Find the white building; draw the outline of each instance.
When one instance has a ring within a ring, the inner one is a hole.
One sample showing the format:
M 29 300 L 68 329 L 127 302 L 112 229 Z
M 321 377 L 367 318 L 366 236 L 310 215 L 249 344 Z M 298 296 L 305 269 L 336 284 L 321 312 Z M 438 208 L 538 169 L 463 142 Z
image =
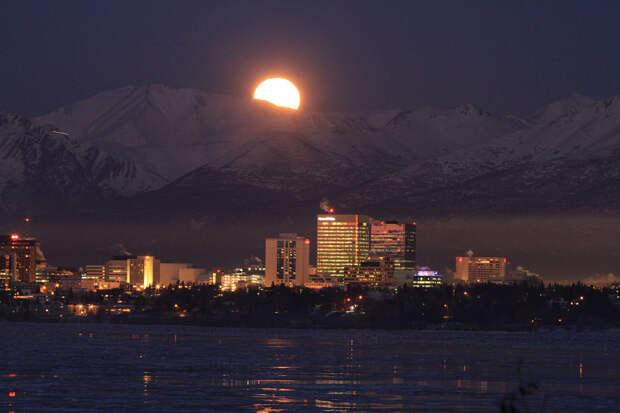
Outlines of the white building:
M 266 239 L 265 254 L 265 284 L 268 288 L 272 285 L 301 286 L 309 279 L 309 273 L 310 265 L 309 261 L 310 253 L 310 240 L 295 234 L 281 234 L 277 237 Z

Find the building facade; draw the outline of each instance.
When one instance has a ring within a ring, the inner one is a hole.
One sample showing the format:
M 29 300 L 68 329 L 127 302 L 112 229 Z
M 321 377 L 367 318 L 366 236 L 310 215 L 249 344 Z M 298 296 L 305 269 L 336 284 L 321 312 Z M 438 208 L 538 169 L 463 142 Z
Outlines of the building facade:
M 131 260 L 130 267 L 130 272 L 129 283 L 137 287 L 147 288 L 159 284 L 160 274 L 160 260 L 152 256 L 147 256 L 138 256 L 135 260 Z
M 412 278 L 411 282 L 413 287 L 420 288 L 427 288 L 436 287 L 442 285 L 443 281 L 443 277 L 436 271 L 434 271 L 427 267 L 421 267 L 415 274 Z
M 264 281 L 267 288 L 272 285 L 303 286 L 308 278 L 310 265 L 309 259 L 310 255 L 310 240 L 295 234 L 281 234 L 277 237 L 266 239 L 265 248 L 265 277 Z
M 10 280 L 17 282 L 32 283 L 36 281 L 37 250 L 39 243 L 35 238 L 23 237 L 17 234 L 0 236 L 0 256 L 4 256 L 5 266 L 6 267 L 6 261 L 10 262 L 11 273 Z
M 371 218 L 365 215 L 323 214 L 317 216 L 317 275 L 324 276 L 345 276 L 345 268 L 359 265 L 368 259 L 370 252 L 371 224 Z
M 373 259 L 364 261 L 357 265 L 345 268 L 344 283 L 347 284 L 361 284 L 371 286 L 388 286 L 394 284 L 394 263 L 390 257 L 377 257 Z
M 106 266 L 104 265 L 86 265 L 85 268 L 85 279 L 98 280 L 104 280 L 106 279 L 105 274 L 106 276 L 105 270 Z
M 160 260 L 152 256 L 140 256 L 129 255 L 125 256 L 117 256 L 105 263 L 105 280 L 126 283 L 130 284 L 136 287 L 140 287 L 145 288 L 158 285 L 160 276 Z
M 415 274 L 416 266 L 416 224 L 413 220 L 411 223 L 400 223 L 396 221 L 379 221 L 373 220 L 371 227 L 371 243 L 370 252 L 372 256 L 380 256 L 392 258 L 394 265 L 396 281 L 400 284 L 404 283 L 407 278 Z
M 15 273 L 15 253 L 13 252 L 3 251 L 0 256 L 0 290 L 10 290 L 10 284 L 13 278 L 13 274 Z
M 503 257 L 474 257 L 473 251 L 468 251 L 467 256 L 462 256 L 456 257 L 456 279 L 468 282 L 484 283 L 487 282 L 503 282 L 506 277 L 506 268 L 507 258 Z
M 136 256 L 129 255 L 125 256 L 115 256 L 110 260 L 105 263 L 105 281 L 113 281 L 125 283 L 129 283 L 129 278 L 131 262 L 137 258 Z
M 181 269 L 191 268 L 191 263 L 160 263 L 160 280 L 159 284 L 164 287 L 171 284 L 175 284 L 181 280 L 179 274 Z

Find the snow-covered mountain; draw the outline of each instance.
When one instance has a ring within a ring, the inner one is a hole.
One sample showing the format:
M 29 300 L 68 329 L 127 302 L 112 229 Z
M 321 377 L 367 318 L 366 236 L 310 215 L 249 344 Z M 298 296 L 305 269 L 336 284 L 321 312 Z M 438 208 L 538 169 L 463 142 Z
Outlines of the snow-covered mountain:
M 85 143 L 76 142 L 62 132 L 50 126 L 36 126 L 29 120 L 13 114 L 0 113 L 0 192 L 0 205 L 11 210 L 15 210 L 25 205 L 57 203 L 70 204 L 93 201 L 116 195 L 127 195 L 154 189 L 151 183 L 156 182 L 157 187 L 165 183 L 164 179 L 139 167 L 131 162 L 119 159 Z
M 31 135 L 56 142 L 69 155 L 48 154 L 33 162 L 37 165 L 52 158 L 59 169 L 51 174 L 82 167 L 85 183 L 62 177 L 67 187 L 84 185 L 127 197 L 154 190 L 148 201 L 157 205 L 156 196 L 188 203 L 204 188 L 235 195 L 239 199 L 256 199 L 265 190 L 270 200 L 282 196 L 305 200 L 329 196 L 344 206 L 397 205 L 405 210 L 508 208 L 546 205 L 583 206 L 579 196 L 592 200 L 591 206 L 616 208 L 617 198 L 605 194 L 617 186 L 620 150 L 620 96 L 600 101 L 577 95 L 550 104 L 525 119 L 491 114 L 468 104 L 451 110 L 425 107 L 356 113 L 317 113 L 279 109 L 267 103 L 157 85 L 128 87 L 103 92 L 34 119 L 36 126 L 16 126 L 28 121 L 2 121 L 3 189 L 11 182 L 24 182 L 24 157 L 14 150 L 16 138 Z M 46 142 L 44 150 L 54 147 Z
M 459 150 L 421 162 L 416 162 L 392 174 L 381 177 L 358 190 L 351 191 L 341 198 L 349 206 L 372 198 L 377 203 L 398 202 L 423 208 L 432 204 L 466 208 L 471 206 L 480 211 L 493 205 L 510 204 L 513 209 L 550 206 L 568 209 L 576 207 L 618 208 L 620 199 L 617 189 L 620 181 L 620 96 L 598 101 L 577 95 L 548 105 L 526 120 L 528 126 L 467 149 Z
M 469 105 L 450 110 L 424 108 L 352 114 L 331 114 L 298 112 L 277 108 L 267 103 L 210 94 L 191 89 L 172 89 L 158 84 L 145 87 L 128 87 L 105 92 L 34 119 L 39 124 L 52 124 L 76 139 L 133 162 L 170 180 L 174 180 L 200 167 L 212 168 L 236 175 L 256 185 L 276 189 L 285 189 L 302 195 L 323 185 L 347 188 L 399 170 L 417 160 L 422 160 L 472 145 L 483 143 L 495 137 L 524 127 L 524 122 L 508 117 L 497 117 Z

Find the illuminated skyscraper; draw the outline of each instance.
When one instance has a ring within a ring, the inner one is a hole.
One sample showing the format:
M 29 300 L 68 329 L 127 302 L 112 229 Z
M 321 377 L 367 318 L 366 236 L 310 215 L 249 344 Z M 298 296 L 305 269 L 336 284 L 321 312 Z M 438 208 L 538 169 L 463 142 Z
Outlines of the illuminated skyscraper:
M 371 227 L 371 255 L 376 256 L 390 257 L 394 262 L 395 276 L 399 279 L 399 273 L 414 273 L 416 266 L 416 223 L 399 223 L 396 221 L 377 221 L 373 220 Z
M 323 276 L 344 276 L 346 267 L 357 266 L 368 259 L 370 252 L 370 238 L 371 218 L 364 215 L 323 214 L 317 216 L 317 274 Z
M 18 282 L 25 282 L 30 283 L 35 282 L 36 272 L 36 262 L 38 242 L 35 238 L 23 238 L 16 234 L 0 236 L 0 255 L 5 256 L 5 268 L 8 264 L 6 262 L 10 262 L 11 272 L 11 280 Z
M 278 237 L 266 239 L 265 250 L 265 284 L 268 288 L 273 284 L 277 285 L 298 286 L 303 286 L 307 279 L 310 266 L 309 262 L 310 250 L 310 240 L 295 234 L 280 234 Z
M 473 257 L 473 251 L 468 251 L 467 256 L 461 256 L 456 258 L 456 278 L 468 282 L 502 282 L 505 280 L 507 259 L 504 257 Z

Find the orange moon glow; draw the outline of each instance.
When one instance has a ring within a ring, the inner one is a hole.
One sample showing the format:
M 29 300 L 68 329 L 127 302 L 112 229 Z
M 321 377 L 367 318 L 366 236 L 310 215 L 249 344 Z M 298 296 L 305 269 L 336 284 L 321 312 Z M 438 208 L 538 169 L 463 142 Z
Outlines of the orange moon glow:
M 290 108 L 297 110 L 300 104 L 300 94 L 294 84 L 286 79 L 280 78 L 271 78 L 262 82 L 256 89 L 253 97 L 254 99 L 267 101 L 277 106 Z

